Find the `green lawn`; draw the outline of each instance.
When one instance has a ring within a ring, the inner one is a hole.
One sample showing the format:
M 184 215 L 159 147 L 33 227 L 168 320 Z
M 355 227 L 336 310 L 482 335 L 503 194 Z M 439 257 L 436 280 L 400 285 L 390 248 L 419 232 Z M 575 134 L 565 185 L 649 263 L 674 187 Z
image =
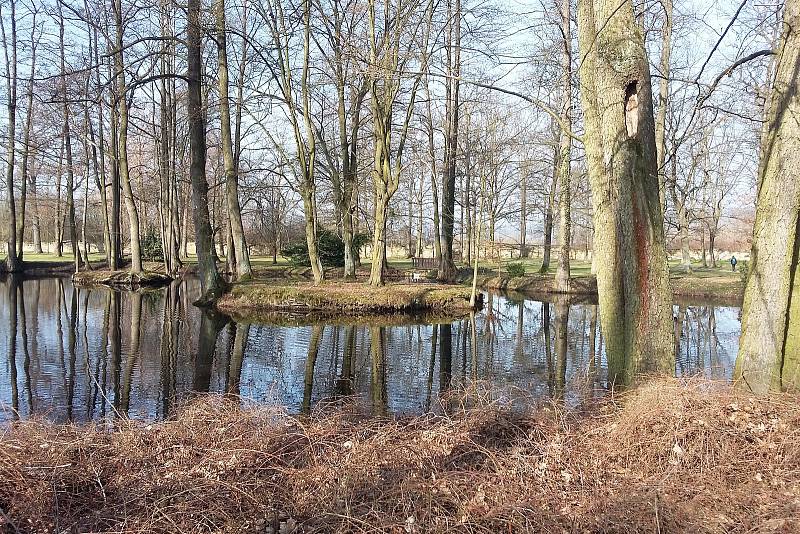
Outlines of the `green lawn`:
M 46 253 L 38 254 L 25 251 L 23 258 L 24 261 L 35 262 L 44 262 L 67 263 L 73 261 L 71 253 L 67 253 L 59 257 L 53 253 Z M 105 255 L 102 253 L 90 253 L 89 258 L 91 262 L 101 261 L 105 260 Z M 5 260 L 5 254 L 2 259 Z

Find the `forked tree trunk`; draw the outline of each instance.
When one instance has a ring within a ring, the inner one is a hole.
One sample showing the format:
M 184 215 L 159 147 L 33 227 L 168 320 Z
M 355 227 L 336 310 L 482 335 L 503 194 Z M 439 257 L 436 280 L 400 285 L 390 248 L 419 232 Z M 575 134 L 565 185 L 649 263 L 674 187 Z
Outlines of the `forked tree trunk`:
M 670 290 L 656 162 L 656 151 L 649 65 L 641 29 L 635 20 L 631 1 L 605 0 L 580 0 L 578 4 L 579 39 L 583 61 L 580 68 L 582 98 L 585 115 L 585 141 L 594 212 L 595 246 L 601 324 L 607 343 L 609 380 L 627 385 L 640 373 L 674 373 L 674 363 Z
M 800 75 L 800 0 L 787 0 L 784 9 L 784 30 L 778 50 L 778 64 L 771 96 L 767 104 L 767 129 L 762 141 L 762 156 L 749 276 L 745 294 L 742 316 L 742 332 L 734 376 L 737 384 L 758 393 L 782 389 L 797 389 L 800 384 L 800 268 L 798 262 L 800 251 L 800 127 L 796 118 L 800 115 L 800 100 L 798 82 Z

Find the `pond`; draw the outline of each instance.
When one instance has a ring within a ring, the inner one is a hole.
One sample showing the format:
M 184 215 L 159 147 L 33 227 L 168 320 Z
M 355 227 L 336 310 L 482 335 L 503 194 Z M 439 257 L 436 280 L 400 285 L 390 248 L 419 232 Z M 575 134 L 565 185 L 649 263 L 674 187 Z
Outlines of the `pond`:
M 484 309 L 473 317 L 442 324 L 402 324 L 383 326 L 318 323 L 297 326 L 237 323 L 206 314 L 190 304 L 199 294 L 199 283 L 191 278 L 159 290 L 129 292 L 98 288 L 75 288 L 68 278 L 17 279 L 9 277 L 0 282 L 0 422 L 37 415 L 56 422 L 96 420 L 124 415 L 140 420 L 158 420 L 171 416 L 180 405 L 197 393 L 230 393 L 242 403 L 280 405 L 295 413 L 311 410 L 321 402 L 347 400 L 374 414 L 422 413 L 433 409 L 448 391 L 480 385 L 502 400 L 517 402 L 557 395 L 573 405 L 588 395 L 599 395 L 605 388 L 604 344 L 597 320 L 597 306 L 591 303 L 547 302 L 520 295 L 487 294 Z M 704 303 L 674 305 L 675 329 L 681 333 L 676 344 L 676 374 L 730 379 L 741 333 L 739 307 Z

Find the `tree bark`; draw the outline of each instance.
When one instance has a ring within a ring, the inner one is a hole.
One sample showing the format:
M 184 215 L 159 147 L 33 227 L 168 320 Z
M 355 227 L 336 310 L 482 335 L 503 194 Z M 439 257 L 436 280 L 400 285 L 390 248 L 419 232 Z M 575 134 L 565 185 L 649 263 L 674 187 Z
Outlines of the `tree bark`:
M 800 384 L 800 268 L 797 263 L 800 252 L 800 130 L 796 117 L 800 116 L 800 97 L 798 93 L 798 78 L 800 74 L 800 0 L 786 0 L 784 11 L 784 30 L 778 50 L 778 60 L 772 92 L 767 103 L 767 126 L 762 142 L 762 155 L 749 275 L 742 313 L 742 331 L 734 378 L 737 384 L 759 394 L 770 390 L 797 389 Z
M 603 238 L 595 240 L 595 247 L 601 324 L 606 340 L 610 381 L 628 385 L 641 373 L 673 374 L 671 300 L 656 163 L 656 151 L 649 65 L 641 29 L 634 19 L 632 2 L 612 0 L 579 0 L 579 39 L 583 61 L 580 68 L 582 98 L 585 115 L 585 141 L 593 203 L 595 232 Z

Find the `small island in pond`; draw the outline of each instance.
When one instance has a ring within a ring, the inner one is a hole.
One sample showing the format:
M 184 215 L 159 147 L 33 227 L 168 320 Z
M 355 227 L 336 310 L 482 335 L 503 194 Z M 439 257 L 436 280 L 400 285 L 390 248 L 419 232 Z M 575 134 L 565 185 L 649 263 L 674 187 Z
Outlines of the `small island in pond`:
M 467 287 L 420 283 L 410 284 L 400 283 L 374 287 L 358 283 L 331 282 L 318 285 L 302 282 L 281 285 L 265 282 L 236 283 L 216 303 L 216 308 L 221 312 L 232 315 L 247 315 L 270 311 L 304 312 L 333 312 L 349 315 L 415 313 L 427 312 L 457 316 L 465 315 L 482 305 L 482 293 L 477 295 L 475 307 L 470 304 L 471 289 Z

